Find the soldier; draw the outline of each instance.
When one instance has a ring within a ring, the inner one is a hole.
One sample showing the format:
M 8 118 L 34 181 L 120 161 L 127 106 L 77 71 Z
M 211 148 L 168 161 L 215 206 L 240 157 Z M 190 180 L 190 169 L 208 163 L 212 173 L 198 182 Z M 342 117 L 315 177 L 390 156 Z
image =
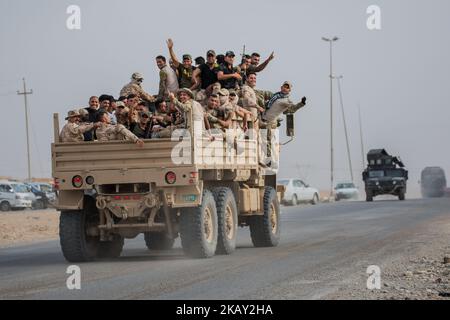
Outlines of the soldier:
M 248 67 L 247 70 L 247 74 L 250 73 L 257 73 L 263 71 L 267 66 L 270 62 L 270 61 L 274 59 L 274 52 L 272 52 L 270 56 L 261 64 L 259 64 L 260 60 L 260 55 L 256 52 L 252 54 L 251 59 L 251 63 Z
M 108 95 L 101 95 L 99 99 L 100 103 L 100 110 L 107 112 L 110 118 L 111 124 L 117 124 L 117 120 L 113 110 L 112 107 L 112 103 L 114 100 L 114 98 L 112 96 Z
M 229 89 L 234 89 L 238 88 L 238 82 L 243 80 L 242 79 L 239 68 L 233 66 L 235 55 L 233 51 L 227 51 L 225 57 L 225 62 L 220 65 L 217 76 L 218 79 L 221 84 L 222 88 Z
M 139 122 L 135 125 L 132 132 L 139 138 L 144 139 L 149 139 L 151 136 L 151 116 L 150 112 L 146 111 L 144 111 L 140 113 L 140 118 Z
M 87 124 L 80 124 L 81 115 L 78 110 L 73 110 L 68 112 L 68 116 L 64 119 L 68 121 L 63 128 L 60 134 L 60 138 L 61 142 L 83 142 L 84 138 L 83 134 L 96 128 L 100 125 L 91 123 Z
M 258 118 L 260 113 L 264 112 L 265 110 L 262 105 L 258 101 L 257 96 L 255 91 L 256 83 L 257 78 L 256 73 L 249 73 L 247 76 L 247 80 L 246 84 L 242 88 L 242 106 L 246 109 L 251 112 L 252 116 L 252 121 L 255 122 Z
M 120 96 L 127 96 L 131 94 L 135 94 L 138 98 L 148 102 L 154 102 L 155 98 L 151 95 L 145 92 L 142 87 L 143 77 L 141 74 L 136 72 L 132 74 L 131 78 L 131 82 L 124 86 L 120 92 Z
M 218 81 L 217 76 L 219 66 L 216 62 L 216 54 L 214 50 L 208 50 L 207 55 L 207 59 L 206 63 L 200 65 L 194 72 L 193 76 L 197 84 L 199 84 L 201 89 L 206 91 L 206 95 L 210 95 L 212 91 L 212 86 Z
M 123 102 L 119 101 L 118 103 L 117 101 L 117 106 L 116 113 L 117 123 L 120 124 L 124 125 L 127 129 L 130 129 L 130 124 L 128 116 L 129 110 L 129 108 L 125 106 L 125 105 Z
M 292 87 L 291 82 L 285 81 L 281 87 L 281 91 L 274 94 L 273 96 L 267 104 L 266 109 L 262 116 L 263 121 L 270 123 L 272 123 L 277 120 L 279 116 L 283 113 L 294 113 L 306 105 L 306 97 L 302 98 L 301 102 L 295 104 L 291 101 L 289 97 Z
M 193 91 L 198 85 L 195 78 L 193 75 L 195 68 L 192 64 L 192 59 L 191 55 L 187 54 L 183 54 L 183 63 L 179 62 L 174 52 L 173 47 L 173 40 L 168 38 L 167 44 L 171 58 L 174 66 L 178 71 L 179 88 L 188 88 Z
M 87 112 L 89 113 L 87 122 L 95 122 L 97 118 L 97 113 L 99 109 L 100 105 L 98 96 L 91 96 L 89 100 L 89 107 L 86 108 Z M 94 139 L 93 132 L 91 131 L 87 131 L 84 135 L 84 141 L 93 141 Z
M 80 123 L 89 123 L 89 112 L 84 108 L 79 109 L 78 111 L 80 115 Z
M 160 100 L 166 100 L 169 96 L 170 92 L 175 94 L 178 91 L 179 87 L 177 76 L 175 72 L 171 67 L 166 64 L 166 58 L 163 56 L 157 56 L 156 61 L 157 65 L 160 70 L 159 74 L 160 78 L 158 98 Z
M 183 126 L 186 130 L 193 126 L 193 122 L 197 123 L 200 122 L 202 126 L 202 132 L 205 132 L 205 117 L 203 108 L 198 102 L 194 100 L 194 95 L 192 91 L 186 88 L 181 88 L 178 93 L 178 99 L 172 92 L 169 96 L 170 101 L 175 105 L 175 107 L 185 114 L 184 116 L 185 122 Z M 189 111 L 191 114 L 190 116 L 186 116 Z
M 219 95 L 214 94 L 209 97 L 205 112 L 207 120 L 212 128 L 217 129 L 227 129 L 231 127 L 232 114 L 233 113 L 220 106 L 220 100 Z M 225 88 L 221 90 L 226 90 Z
M 236 92 L 235 91 L 231 91 L 229 97 L 231 106 L 234 113 L 233 121 L 235 121 L 239 123 L 241 123 L 241 128 L 245 131 L 243 132 L 247 131 L 248 127 L 248 121 L 253 118 L 252 117 L 252 113 L 239 105 L 239 98 Z
M 143 148 L 144 142 L 131 132 L 122 125 L 118 124 L 119 125 L 112 125 L 110 122 L 110 118 L 106 112 L 99 112 L 99 119 L 101 123 L 96 130 L 96 134 L 98 141 L 124 140 L 132 141 L 138 145 Z

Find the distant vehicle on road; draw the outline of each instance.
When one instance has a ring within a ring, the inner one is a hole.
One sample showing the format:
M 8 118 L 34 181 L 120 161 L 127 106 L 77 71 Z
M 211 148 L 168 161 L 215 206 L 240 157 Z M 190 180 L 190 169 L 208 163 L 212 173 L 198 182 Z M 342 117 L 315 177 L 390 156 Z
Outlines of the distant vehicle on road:
M 446 193 L 447 184 L 445 172 L 442 168 L 438 167 L 427 167 L 422 171 L 420 185 L 421 183 L 421 192 L 423 198 L 432 198 L 443 197 Z
M 32 207 L 32 203 L 35 198 L 34 195 L 29 193 L 27 186 L 21 183 L 6 181 L 0 181 L 0 211 L 21 210 Z
M 370 151 L 367 156 L 368 162 L 368 167 L 363 173 L 363 179 L 365 183 L 366 201 L 371 202 L 375 196 L 387 194 L 398 196 L 399 200 L 405 200 L 405 196 L 407 188 L 408 173 L 399 157 L 395 157 L 388 154 L 385 149 L 375 149 Z
M 318 203 L 320 199 L 319 197 L 319 193 L 318 189 L 311 187 L 303 182 L 302 180 L 296 179 L 286 179 L 278 181 L 278 185 L 284 185 L 286 188 L 283 199 L 282 198 L 282 203 L 289 205 L 295 206 L 300 203 L 310 203 L 314 205 Z
M 359 192 L 354 183 L 349 182 L 351 183 L 340 183 L 336 185 L 335 190 L 335 201 L 339 201 L 343 199 L 355 199 L 355 200 L 359 198 Z

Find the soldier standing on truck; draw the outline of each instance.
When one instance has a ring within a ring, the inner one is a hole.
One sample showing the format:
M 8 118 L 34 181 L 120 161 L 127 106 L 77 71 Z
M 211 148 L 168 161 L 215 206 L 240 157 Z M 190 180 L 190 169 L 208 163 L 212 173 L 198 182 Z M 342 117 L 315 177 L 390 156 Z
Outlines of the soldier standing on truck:
M 131 82 L 124 86 L 120 92 L 120 96 L 127 96 L 131 94 L 135 94 L 137 96 L 142 100 L 149 102 L 154 102 L 155 98 L 151 95 L 147 93 L 146 93 L 142 87 L 142 83 L 144 79 L 143 76 L 139 73 L 137 72 L 132 74 L 131 78 Z
M 169 96 L 170 92 L 175 94 L 178 91 L 179 87 L 177 76 L 176 72 L 171 67 L 166 64 L 166 57 L 159 55 L 161 56 L 156 57 L 156 61 L 157 65 L 160 70 L 159 76 L 160 78 L 158 98 L 160 100 L 166 100 Z
M 81 116 L 78 110 L 73 110 L 68 112 L 68 116 L 65 118 L 68 122 L 63 128 L 60 134 L 60 138 L 62 142 L 83 142 L 84 138 L 83 134 L 94 129 L 95 128 L 99 127 L 99 124 L 90 123 L 88 124 L 80 124 Z
M 119 124 L 117 125 L 112 125 L 110 122 L 110 118 L 106 112 L 99 112 L 99 119 L 101 123 L 99 127 L 96 130 L 96 134 L 98 141 L 104 142 L 102 141 L 121 140 L 126 140 L 131 141 L 137 144 L 139 146 L 143 148 L 144 142 L 140 139 L 134 134 L 123 126 Z
M 179 62 L 174 52 L 173 47 L 173 43 L 172 39 L 168 39 L 167 44 L 171 58 L 174 66 L 178 71 L 179 88 L 187 88 L 193 91 L 198 85 L 196 81 L 195 77 L 193 77 L 194 70 L 196 69 L 192 64 L 192 57 L 188 54 L 184 54 L 182 58 L 183 59 L 182 63 Z

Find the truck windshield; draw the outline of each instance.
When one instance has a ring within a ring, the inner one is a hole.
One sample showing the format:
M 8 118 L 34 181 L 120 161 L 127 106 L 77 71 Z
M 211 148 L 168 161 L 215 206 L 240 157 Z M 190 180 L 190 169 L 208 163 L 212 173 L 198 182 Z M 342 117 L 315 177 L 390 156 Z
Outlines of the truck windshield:
M 384 177 L 384 171 L 380 170 L 376 170 L 378 171 L 369 171 L 369 177 L 372 178 L 377 178 Z
M 403 171 L 401 170 L 387 170 L 386 173 L 387 176 L 392 177 L 403 177 L 404 175 Z

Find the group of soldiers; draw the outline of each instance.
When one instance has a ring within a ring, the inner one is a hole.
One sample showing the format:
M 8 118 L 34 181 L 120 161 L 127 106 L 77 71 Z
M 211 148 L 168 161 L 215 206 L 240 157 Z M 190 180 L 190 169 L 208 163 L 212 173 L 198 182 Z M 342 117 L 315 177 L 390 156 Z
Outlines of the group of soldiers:
M 207 50 L 206 59 L 199 57 L 195 59 L 195 67 L 191 55 L 183 54 L 181 63 L 175 54 L 173 42 L 170 38 L 167 42 L 170 58 L 168 65 L 164 56 L 156 56 L 156 63 L 160 71 L 159 75 L 160 81 L 158 95 L 150 95 L 142 89 L 143 76 L 139 73 L 133 73 L 130 83 L 126 84 L 120 92 L 118 101 L 109 95 L 94 96 L 89 99 L 89 107 L 70 111 L 66 119 L 68 121 L 61 132 L 60 137 L 61 142 L 128 140 L 142 146 L 143 139 L 162 138 L 170 138 L 175 129 L 190 129 L 195 121 L 202 123 L 202 130 L 207 133 L 214 129 L 219 131 L 229 129 L 239 130 L 244 133 L 250 128 L 274 128 L 279 125 L 279 116 L 284 113 L 294 113 L 306 104 L 306 97 L 296 104 L 289 99 L 292 86 L 288 80 L 281 85 L 280 91 L 275 93 L 256 89 L 258 73 L 262 72 L 274 57 L 273 53 L 261 64 L 258 52 L 251 55 L 242 54 L 241 64 L 234 66 L 235 53 L 229 50 L 223 55 L 216 55 L 215 50 Z

